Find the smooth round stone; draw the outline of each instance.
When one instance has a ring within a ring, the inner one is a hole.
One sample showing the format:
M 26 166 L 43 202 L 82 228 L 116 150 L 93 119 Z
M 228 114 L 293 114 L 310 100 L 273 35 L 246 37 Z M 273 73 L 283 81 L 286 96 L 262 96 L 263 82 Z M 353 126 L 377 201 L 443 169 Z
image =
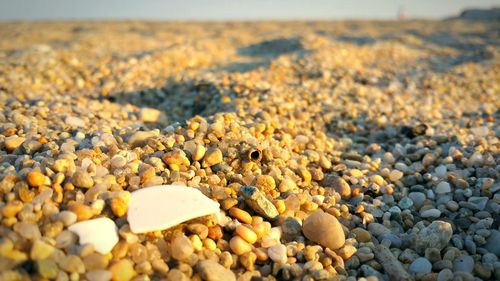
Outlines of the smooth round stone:
M 437 209 L 429 209 L 420 213 L 421 217 L 424 218 L 439 218 L 441 214 L 441 211 Z
M 194 249 L 192 245 L 190 240 L 185 236 L 184 235 L 180 235 L 173 239 L 173 240 L 171 244 L 171 251 L 172 257 L 178 260 L 183 260 L 189 257 L 194 251 Z
M 486 242 L 486 243 L 484 246 L 488 252 L 492 253 L 498 256 L 500 256 L 500 231 L 496 230 L 492 230 L 490 236 Z
M 404 172 L 406 172 L 408 170 L 408 166 L 405 164 L 401 162 L 399 162 L 395 164 L 394 167 L 398 170 Z
M 403 172 L 402 172 L 398 170 L 392 170 L 389 175 L 389 179 L 393 182 L 397 181 L 403 177 Z
M 445 178 L 446 176 L 447 170 L 446 166 L 442 165 L 441 165 L 437 167 L 436 167 L 435 171 L 435 175 L 440 178 Z
M 402 244 L 402 239 L 396 235 L 392 233 L 383 233 L 379 238 L 380 241 L 387 239 L 388 240 L 391 242 L 391 247 L 398 248 L 400 248 Z
M 59 220 L 66 226 L 72 225 L 72 224 L 76 223 L 77 219 L 77 215 L 73 212 L 69 211 L 64 210 L 66 211 L 62 211 L 57 215 Z
M 91 188 L 94 184 L 94 182 L 91 176 L 86 172 L 80 171 L 78 171 L 74 173 L 71 179 L 71 182 L 77 187 L 84 188 L 86 189 Z
M 475 204 L 480 211 L 484 210 L 489 199 L 488 197 L 473 197 L 469 198 L 468 202 Z
M 445 181 L 441 181 L 436 187 L 435 192 L 438 194 L 443 194 L 451 192 L 451 188 L 449 183 Z
M 414 202 L 408 197 L 404 197 L 398 202 L 398 206 L 402 209 L 409 209 L 412 205 L 413 207 Z
M 26 177 L 27 181 L 30 186 L 35 186 L 35 187 L 43 185 L 45 182 L 45 175 L 42 173 L 38 171 L 32 171 L 28 173 Z
M 136 271 L 134 270 L 133 263 L 129 260 L 123 259 L 116 262 L 112 265 L 110 266 L 109 271 L 111 272 L 113 281 L 114 280 L 131 280 L 133 277 L 137 275 Z
M 127 162 L 126 158 L 120 155 L 115 155 L 111 160 L 111 166 L 114 168 L 120 168 L 126 165 L 127 163 Z
M 110 271 L 104 270 L 91 270 L 93 271 L 88 271 L 85 275 L 89 281 L 104 281 L 111 280 L 112 276 L 112 274 Z
M 471 273 L 473 271 L 474 267 L 474 259 L 470 256 L 466 255 L 464 256 L 460 256 L 455 259 L 453 263 L 453 272 L 467 272 Z
M 251 251 L 251 245 L 242 238 L 239 236 L 234 236 L 230 241 L 230 247 L 233 252 L 238 255 L 242 255 L 243 254 Z
M 425 258 L 419 257 L 421 258 L 418 258 L 410 265 L 409 270 L 414 273 L 421 273 L 426 274 L 431 272 L 432 270 L 432 264 Z
M 274 262 L 282 264 L 285 264 L 287 260 L 286 246 L 282 244 L 277 244 L 268 248 L 268 255 Z
M 453 201 L 448 201 L 446 204 L 447 209 L 454 212 L 458 210 L 459 208 L 459 204 L 457 202 Z
M 401 210 L 398 206 L 395 206 L 391 207 L 388 211 L 392 214 L 401 214 L 402 211 Z
M 211 281 L 221 280 L 234 281 L 236 280 L 234 273 L 217 262 L 212 260 L 204 260 L 197 263 L 196 269 L 204 280 Z
M 408 194 L 408 199 L 409 197 L 412 201 L 416 209 L 420 209 L 422 206 L 426 198 L 425 194 L 420 192 L 412 192 Z
M 356 240 L 359 242 L 369 242 L 371 241 L 371 237 L 370 233 L 366 230 L 361 228 L 356 228 L 350 231 L 356 235 Z
M 283 222 L 281 226 L 283 233 L 283 238 L 288 241 L 292 241 L 298 236 L 301 234 L 302 227 L 298 221 L 293 217 L 287 217 Z
M 440 271 L 437 278 L 437 281 L 451 281 L 453 278 L 453 272 L 449 269 L 444 269 Z
M 388 228 L 383 225 L 379 223 L 372 223 L 368 225 L 368 231 L 373 235 L 377 237 L 385 233 L 389 233 L 391 232 Z
M 333 250 L 337 249 L 343 246 L 345 242 L 345 235 L 341 225 L 335 217 L 329 214 L 325 213 L 321 210 L 319 210 L 309 216 L 304 220 L 303 227 L 303 232 L 306 237 L 311 240 L 325 247 L 327 247 Z

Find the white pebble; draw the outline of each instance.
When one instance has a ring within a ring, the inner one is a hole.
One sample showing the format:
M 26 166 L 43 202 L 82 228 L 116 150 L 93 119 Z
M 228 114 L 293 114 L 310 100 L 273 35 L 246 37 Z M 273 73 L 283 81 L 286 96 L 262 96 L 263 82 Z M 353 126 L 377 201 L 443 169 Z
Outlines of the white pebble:
M 281 244 L 277 244 L 268 248 L 268 254 L 269 256 L 274 262 L 282 264 L 285 264 L 287 260 L 286 247 L 285 245 Z

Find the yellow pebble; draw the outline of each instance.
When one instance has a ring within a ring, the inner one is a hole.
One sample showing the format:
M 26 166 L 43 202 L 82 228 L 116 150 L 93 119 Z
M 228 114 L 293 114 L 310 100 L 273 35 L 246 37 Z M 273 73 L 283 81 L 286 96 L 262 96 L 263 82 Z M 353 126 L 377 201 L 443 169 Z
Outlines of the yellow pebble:
M 218 247 L 217 246 L 214 240 L 210 239 L 211 238 L 207 238 L 203 240 L 203 246 L 209 250 L 213 251 L 214 250 Z
M 137 274 L 134 269 L 133 264 L 131 261 L 127 260 L 120 260 L 111 266 L 110 265 L 109 271 L 111 272 L 113 281 L 128 281 L 132 279 L 133 277 L 137 275 Z
M 299 171 L 299 173 L 305 183 L 308 184 L 310 183 L 312 178 L 312 174 L 305 168 L 301 168 Z
M 8 203 L 2 208 L 2 212 L 3 216 L 8 217 L 6 218 L 14 217 L 21 211 L 23 207 L 23 203 L 22 202 L 18 200 L 15 200 Z
M 237 255 L 241 255 L 245 253 L 249 252 L 252 250 L 252 246 L 239 236 L 234 236 L 230 241 L 230 247 L 234 254 L 235 253 Z
M 236 207 L 232 207 L 229 211 L 230 216 L 234 217 L 235 218 L 239 221 L 245 223 L 250 224 L 252 223 L 252 219 L 251 215 L 247 212 Z
M 285 206 L 284 200 L 276 200 L 274 203 L 275 206 L 279 214 L 280 214 L 284 213 L 286 209 L 286 204 Z
M 260 247 L 262 248 L 256 248 L 254 251 L 257 257 L 257 260 L 262 261 L 266 261 L 268 258 L 267 249 Z
M 193 247 L 195 251 L 201 251 L 203 247 L 203 244 L 198 235 L 195 234 L 195 235 L 190 236 L 189 238 Z
M 251 244 L 254 244 L 257 240 L 257 234 L 252 230 L 248 227 L 244 225 L 238 225 L 235 230 L 236 233 L 245 240 Z
M 27 174 L 27 181 L 30 186 L 33 186 L 37 187 L 43 185 L 45 182 L 45 175 L 42 173 L 38 171 L 32 171 Z
M 113 212 L 116 216 L 120 217 L 126 214 L 127 210 L 128 203 L 131 197 L 130 192 L 126 191 L 122 191 L 124 192 L 121 192 L 111 200 L 111 208 Z
M 379 175 L 373 175 L 372 177 L 371 175 L 371 180 L 376 184 L 380 186 L 384 184 L 384 178 Z

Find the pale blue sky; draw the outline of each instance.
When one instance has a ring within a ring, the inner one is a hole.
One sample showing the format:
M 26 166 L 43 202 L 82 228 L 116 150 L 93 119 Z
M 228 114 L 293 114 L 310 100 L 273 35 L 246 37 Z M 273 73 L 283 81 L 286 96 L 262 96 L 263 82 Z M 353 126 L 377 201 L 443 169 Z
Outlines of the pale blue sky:
M 166 0 L 33 0 L 0 0 L 0 20 L 38 20 L 79 19 L 136 19 L 159 20 L 248 20 L 271 19 L 395 19 L 399 8 L 403 7 L 409 17 L 414 18 L 442 18 L 458 14 L 463 8 L 489 8 L 495 6 L 500 6 L 500 0 L 368 0 L 351 1 L 347 0 L 203 0 L 170 1 Z

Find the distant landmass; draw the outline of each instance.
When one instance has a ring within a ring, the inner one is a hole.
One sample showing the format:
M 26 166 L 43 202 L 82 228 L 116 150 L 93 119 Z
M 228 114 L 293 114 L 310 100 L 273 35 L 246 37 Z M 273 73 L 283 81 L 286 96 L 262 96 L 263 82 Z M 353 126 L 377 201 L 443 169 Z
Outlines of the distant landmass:
M 454 17 L 454 19 L 459 19 L 474 20 L 498 21 L 500 21 L 500 7 L 496 8 L 486 9 L 467 9 L 462 12 L 458 17 Z

